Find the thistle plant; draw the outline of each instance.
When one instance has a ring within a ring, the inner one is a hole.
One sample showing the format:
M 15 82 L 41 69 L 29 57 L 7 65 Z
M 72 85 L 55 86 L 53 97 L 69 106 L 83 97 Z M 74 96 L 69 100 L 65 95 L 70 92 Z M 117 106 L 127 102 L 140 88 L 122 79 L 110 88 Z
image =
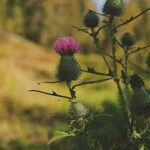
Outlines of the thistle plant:
M 91 150 L 111 149 L 112 150 L 145 150 L 150 149 L 150 124 L 149 120 L 150 116 L 150 92 L 146 89 L 143 78 L 136 72 L 131 74 L 129 69 L 130 65 L 130 56 L 148 48 L 150 45 L 135 48 L 136 38 L 133 34 L 125 31 L 120 38 L 116 35 L 121 27 L 124 26 L 138 18 L 150 10 L 149 8 L 134 16 L 120 23 L 116 23 L 117 18 L 124 14 L 124 4 L 122 0 L 107 0 L 103 8 L 103 14 L 90 10 L 83 17 L 83 21 L 84 29 L 76 26 L 71 26 L 76 30 L 84 33 L 91 37 L 96 48 L 97 52 L 104 61 L 107 68 L 107 72 L 103 72 L 99 71 L 94 68 L 89 68 L 87 65 L 87 70 L 82 69 L 75 57 L 75 53 L 79 52 L 80 48 L 80 44 L 72 37 L 62 37 L 57 39 L 54 43 L 54 50 L 61 56 L 56 70 L 56 77 L 57 81 L 46 83 L 52 83 L 65 82 L 66 86 L 70 92 L 69 96 L 59 94 L 55 92 L 49 93 L 37 90 L 29 90 L 31 91 L 38 92 L 58 97 L 67 99 L 70 104 L 69 115 L 70 121 L 69 123 L 70 131 L 61 135 L 58 139 L 67 137 L 68 138 L 72 137 L 76 143 L 74 149 Z M 76 95 L 77 87 L 92 84 L 98 84 L 109 80 L 111 80 L 115 84 L 118 91 L 119 98 L 119 113 L 115 112 L 111 113 L 95 113 L 82 103 L 80 101 Z M 111 49 L 109 53 L 102 47 L 100 35 L 103 29 L 107 29 L 110 37 Z M 78 80 L 81 73 L 88 73 L 96 76 L 100 76 L 100 80 L 94 80 L 86 81 L 76 84 L 72 84 Z M 111 138 L 111 142 L 107 141 L 106 134 L 112 134 L 104 130 L 102 125 L 108 126 L 109 123 L 113 130 L 118 130 L 118 137 L 123 137 L 116 139 Z M 121 59 L 116 55 L 118 48 L 122 49 L 123 55 Z M 149 53 L 146 60 L 146 63 L 149 68 Z M 58 138 L 50 140 L 50 144 Z M 101 20 L 104 18 L 105 21 Z

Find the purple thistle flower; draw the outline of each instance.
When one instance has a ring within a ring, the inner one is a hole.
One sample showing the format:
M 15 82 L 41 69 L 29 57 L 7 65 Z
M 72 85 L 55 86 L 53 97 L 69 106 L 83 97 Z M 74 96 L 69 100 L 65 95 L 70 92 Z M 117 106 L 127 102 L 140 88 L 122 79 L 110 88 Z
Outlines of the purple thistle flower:
M 56 40 L 54 44 L 54 48 L 56 52 L 62 55 L 63 54 L 72 54 L 76 53 L 80 51 L 80 45 L 73 37 L 67 36 L 69 37 L 61 37 Z

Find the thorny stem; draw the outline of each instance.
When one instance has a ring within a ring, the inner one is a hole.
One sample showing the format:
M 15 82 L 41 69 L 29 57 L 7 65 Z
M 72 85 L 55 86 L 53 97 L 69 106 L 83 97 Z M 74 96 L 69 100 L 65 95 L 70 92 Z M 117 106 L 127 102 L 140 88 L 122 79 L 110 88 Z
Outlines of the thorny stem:
M 82 82 L 73 86 L 72 85 L 72 89 L 75 89 L 77 87 L 90 84 L 94 84 L 107 81 L 112 79 L 114 78 L 107 78 L 105 79 L 96 80 L 90 81 L 85 82 L 87 81 L 83 82 Z
M 129 23 L 143 15 L 145 13 L 149 11 L 150 9 L 150 8 L 148 8 L 145 10 L 133 17 L 133 16 L 122 23 L 113 28 L 113 31 L 116 31 L 118 28 L 123 26 Z
M 43 84 L 53 84 L 63 82 L 61 81 L 45 81 L 43 82 L 39 82 L 38 85 Z
M 100 53 L 106 65 L 109 70 L 110 72 L 111 70 L 111 69 L 108 62 L 102 49 L 100 45 L 99 38 L 98 40 L 97 35 L 95 31 L 93 29 L 92 32 L 92 36 L 94 43 L 96 46 L 97 51 Z
M 71 96 L 71 100 L 75 99 L 76 97 L 76 93 L 73 88 L 72 86 L 71 88 L 71 82 L 66 82 L 68 88 Z
M 122 63 L 122 59 L 117 59 L 116 57 L 116 62 L 122 66 L 124 69 L 124 64 Z M 105 55 L 113 60 L 113 56 L 109 55 L 110 54 L 105 53 Z
M 82 29 L 75 26 L 71 26 L 77 30 L 87 34 L 91 36 L 91 33 L 86 29 Z
M 149 47 L 150 47 L 150 43 L 149 45 L 147 45 L 143 47 L 139 47 L 136 49 L 128 53 L 129 57 L 132 53 L 133 54 L 140 51 L 145 49 Z
M 54 91 L 51 93 L 46 92 L 38 90 L 29 90 L 29 92 L 36 92 L 41 93 L 47 95 L 49 95 L 62 98 L 67 99 L 69 99 L 70 101 L 71 97 L 70 97 L 58 94 L 55 92 Z
M 108 73 L 104 73 L 98 72 L 94 69 L 95 70 L 88 70 L 90 69 L 87 70 L 81 69 L 82 72 L 89 73 L 96 75 L 107 76 L 112 76 Z
M 105 17 L 110 17 L 108 15 L 96 12 L 96 11 L 88 9 L 90 10 L 88 11 L 91 11 L 97 14 Z
M 128 89 L 129 82 L 128 75 L 128 48 L 126 48 L 124 49 L 124 53 L 125 57 L 124 55 L 125 59 L 125 65 L 123 66 L 125 66 L 124 70 L 125 74 L 125 89 Z
M 122 102 L 122 106 L 124 110 L 125 116 L 126 119 L 128 123 L 128 127 L 130 127 L 130 115 L 128 106 L 124 95 L 122 89 L 118 78 L 117 67 L 117 63 L 116 59 L 117 61 L 116 54 L 116 42 L 113 28 L 113 24 L 114 16 L 110 16 L 109 21 L 109 27 L 111 39 L 112 52 L 113 62 L 113 68 L 114 66 L 113 70 L 114 68 L 113 73 L 114 77 L 116 77 L 114 80 L 115 84 L 116 83 L 118 90 L 119 93 L 121 97 Z

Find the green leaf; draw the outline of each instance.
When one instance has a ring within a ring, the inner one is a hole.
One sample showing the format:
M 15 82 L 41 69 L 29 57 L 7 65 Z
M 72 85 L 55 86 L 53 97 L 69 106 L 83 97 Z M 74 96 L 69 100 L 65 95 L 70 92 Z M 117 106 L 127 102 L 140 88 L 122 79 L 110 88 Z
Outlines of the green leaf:
M 77 135 L 73 134 L 69 134 L 64 132 L 60 132 L 58 130 L 57 132 L 62 134 L 62 135 L 55 137 L 54 137 L 47 143 L 50 144 L 56 142 L 61 139 L 69 137 L 73 137 Z

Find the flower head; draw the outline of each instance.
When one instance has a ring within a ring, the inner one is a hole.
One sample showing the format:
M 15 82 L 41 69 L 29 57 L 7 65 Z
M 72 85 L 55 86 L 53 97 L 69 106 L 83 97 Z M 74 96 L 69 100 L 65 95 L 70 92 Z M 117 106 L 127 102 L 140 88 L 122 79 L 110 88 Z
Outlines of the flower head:
M 112 16 L 116 16 L 117 17 L 122 15 L 124 11 L 124 7 L 123 2 L 122 0 L 107 0 L 103 8 L 103 12 L 108 15 Z
M 134 74 L 130 76 L 130 82 L 131 88 L 135 91 L 139 91 L 143 86 L 144 88 L 144 82 L 142 78 L 137 74 Z
M 121 38 L 121 41 L 123 45 L 124 46 L 128 48 L 134 45 L 136 41 L 134 36 L 131 34 L 127 32 L 123 34 Z
M 94 28 L 97 27 L 99 23 L 99 19 L 96 13 L 90 10 L 90 12 L 89 10 L 85 16 L 84 15 L 83 22 L 86 27 Z
M 72 37 L 68 36 L 69 37 L 61 37 L 56 40 L 54 44 L 54 48 L 56 52 L 62 55 L 63 54 L 73 54 L 79 52 L 80 48 L 80 44 Z

